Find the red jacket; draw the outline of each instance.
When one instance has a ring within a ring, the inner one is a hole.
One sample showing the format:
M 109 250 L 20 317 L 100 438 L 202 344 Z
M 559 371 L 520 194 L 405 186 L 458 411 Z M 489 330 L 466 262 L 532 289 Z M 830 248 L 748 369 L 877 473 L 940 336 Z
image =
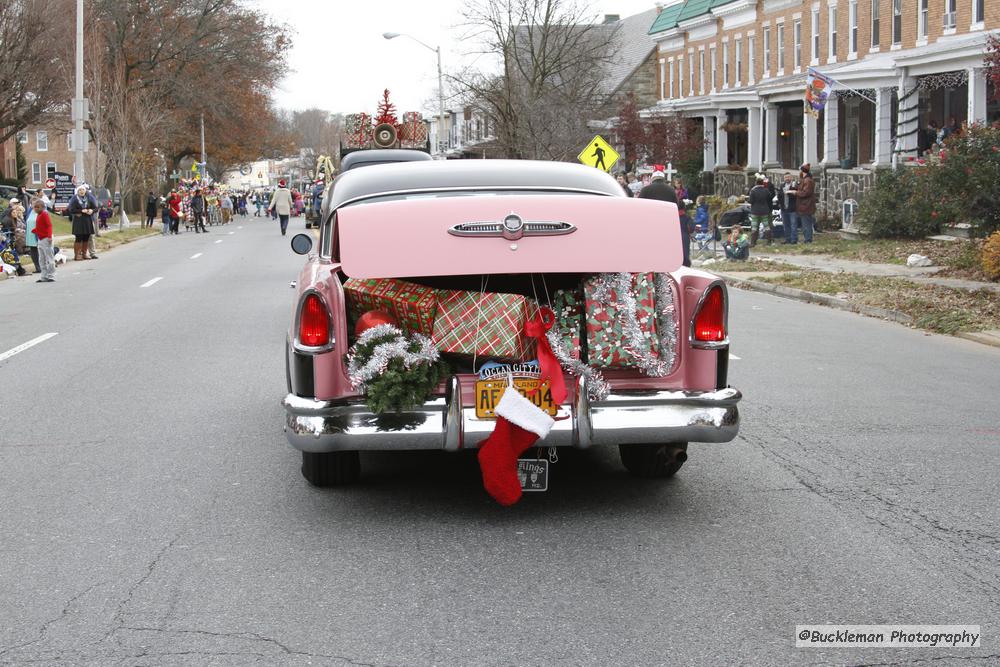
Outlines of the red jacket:
M 168 204 L 171 211 L 172 217 L 178 217 L 180 212 L 181 204 L 181 199 L 179 195 L 175 195 L 168 200 Z
M 34 232 L 38 239 L 52 238 L 53 230 L 51 219 L 49 213 L 44 210 L 41 212 L 36 214 L 35 224 L 35 228 Z

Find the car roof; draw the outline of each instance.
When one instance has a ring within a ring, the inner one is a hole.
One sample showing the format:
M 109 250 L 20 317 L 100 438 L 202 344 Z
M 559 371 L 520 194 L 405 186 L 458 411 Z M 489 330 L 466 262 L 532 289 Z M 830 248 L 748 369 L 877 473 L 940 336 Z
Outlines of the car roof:
M 422 151 L 406 149 L 372 149 L 368 150 L 358 150 L 350 153 L 341 159 L 341 171 L 345 172 L 354 168 L 376 164 L 416 161 L 428 161 L 432 159 L 428 153 Z
M 444 190 L 543 190 L 588 192 L 611 196 L 627 196 L 615 179 L 601 170 L 575 163 L 525 160 L 448 160 L 414 163 L 401 163 L 381 165 L 375 168 L 353 170 L 339 175 L 332 191 L 331 210 L 343 204 L 371 197 L 399 193 Z

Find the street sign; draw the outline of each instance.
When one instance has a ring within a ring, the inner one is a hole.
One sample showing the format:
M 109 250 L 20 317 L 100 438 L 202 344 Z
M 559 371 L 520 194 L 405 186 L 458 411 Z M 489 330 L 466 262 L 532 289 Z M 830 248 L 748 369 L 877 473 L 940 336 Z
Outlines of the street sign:
M 52 179 L 54 182 L 54 206 L 60 210 L 66 207 L 75 193 L 75 189 L 74 185 L 75 179 L 70 173 L 56 172 Z
M 602 136 L 596 135 L 592 141 L 579 153 L 578 160 L 583 164 L 600 169 L 609 173 L 611 169 L 618 160 L 620 156 Z
M 55 188 L 56 184 L 56 183 L 55 179 L 51 178 L 49 178 L 45 181 L 44 185 L 46 189 L 51 189 Z

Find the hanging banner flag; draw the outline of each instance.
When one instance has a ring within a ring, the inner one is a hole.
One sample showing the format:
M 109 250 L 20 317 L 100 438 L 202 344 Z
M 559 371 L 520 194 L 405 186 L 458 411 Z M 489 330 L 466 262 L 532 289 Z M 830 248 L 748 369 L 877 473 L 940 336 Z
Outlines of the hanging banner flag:
M 824 109 L 828 97 L 835 82 L 832 78 L 826 76 L 812 68 L 808 68 L 807 73 L 807 85 L 805 93 L 805 111 L 815 117 Z

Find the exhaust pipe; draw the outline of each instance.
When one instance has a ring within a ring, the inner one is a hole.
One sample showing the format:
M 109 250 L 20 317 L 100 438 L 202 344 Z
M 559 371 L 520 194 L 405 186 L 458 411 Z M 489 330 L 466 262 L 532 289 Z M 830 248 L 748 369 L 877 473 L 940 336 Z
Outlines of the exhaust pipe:
M 669 448 L 668 451 L 668 455 L 672 461 L 683 464 L 688 458 L 686 450 L 682 448 Z

